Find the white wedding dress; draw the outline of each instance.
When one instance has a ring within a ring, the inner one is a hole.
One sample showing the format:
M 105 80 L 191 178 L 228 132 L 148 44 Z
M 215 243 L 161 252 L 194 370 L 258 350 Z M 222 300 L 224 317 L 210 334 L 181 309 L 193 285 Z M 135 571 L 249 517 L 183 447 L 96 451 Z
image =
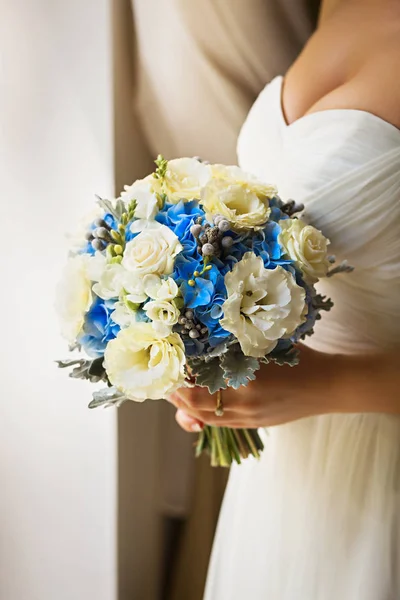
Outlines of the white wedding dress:
M 266 446 L 260 462 L 252 459 L 232 469 L 214 544 L 205 595 L 206 600 L 400 600 L 400 417 L 382 414 L 321 415 L 273 428 L 265 436 Z M 380 118 L 360 110 L 329 110 L 307 115 L 288 126 L 285 122 L 281 106 L 282 78 L 278 77 L 266 87 L 252 108 L 239 138 L 238 151 L 241 167 L 276 185 L 282 198 L 305 202 L 307 219 L 331 239 L 331 251 L 340 259 L 346 258 L 355 268 L 354 273 L 340 275 L 324 282 L 320 289 L 335 301 L 334 310 L 323 316 L 308 344 L 323 352 L 353 354 L 397 350 L 400 344 L 400 131 Z

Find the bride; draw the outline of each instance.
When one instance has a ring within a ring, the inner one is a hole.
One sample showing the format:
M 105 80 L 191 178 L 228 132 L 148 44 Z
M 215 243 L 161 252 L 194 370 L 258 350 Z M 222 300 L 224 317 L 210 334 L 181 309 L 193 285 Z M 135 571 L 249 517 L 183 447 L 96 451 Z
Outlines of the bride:
M 261 461 L 250 460 L 232 469 L 215 541 L 206 590 L 206 600 L 394 600 L 400 598 L 400 378 L 398 352 L 400 337 L 400 78 L 400 2 L 396 0 L 330 0 L 324 5 L 320 26 L 285 78 L 277 77 L 261 93 L 244 124 L 237 147 L 241 167 L 278 186 L 282 198 L 305 203 L 305 216 L 331 240 L 332 253 L 356 267 L 354 273 L 327 279 L 319 289 L 334 300 L 336 307 L 317 324 L 315 334 L 302 349 L 301 365 L 293 369 L 267 365 L 246 389 L 224 391 L 224 415 L 215 417 L 215 399 L 201 389 L 183 389 L 175 397 L 178 423 L 190 432 L 206 424 L 240 427 L 268 427 Z

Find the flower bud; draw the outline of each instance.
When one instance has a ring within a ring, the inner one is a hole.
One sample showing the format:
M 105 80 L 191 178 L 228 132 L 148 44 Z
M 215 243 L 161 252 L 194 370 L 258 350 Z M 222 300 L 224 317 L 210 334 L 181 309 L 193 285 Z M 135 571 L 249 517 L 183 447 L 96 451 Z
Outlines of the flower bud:
M 199 338 L 200 334 L 197 330 L 198 329 L 191 329 L 189 332 L 189 337 L 193 339 Z
M 121 245 L 117 244 L 118 245 L 114 245 L 114 250 L 117 255 L 122 255 L 123 253 L 123 249 Z
M 192 279 L 191 278 L 188 282 L 188 285 L 192 287 L 195 287 L 195 281 Z
M 96 220 L 95 218 L 94 225 L 97 227 L 101 227 L 108 228 L 107 223 L 101 218 L 97 218 Z
M 110 234 L 108 229 L 104 227 L 99 227 L 95 229 L 94 232 L 95 237 L 107 240 L 110 238 Z

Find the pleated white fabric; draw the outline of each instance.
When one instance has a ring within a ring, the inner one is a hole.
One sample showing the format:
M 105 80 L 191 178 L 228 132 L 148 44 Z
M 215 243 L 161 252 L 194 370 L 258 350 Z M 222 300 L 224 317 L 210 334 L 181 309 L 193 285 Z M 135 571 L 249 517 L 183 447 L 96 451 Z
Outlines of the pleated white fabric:
M 245 597 L 254 600 L 396 600 L 400 598 L 400 418 L 383 414 L 356 414 L 313 417 L 271 429 L 265 437 L 266 448 L 260 461 L 250 460 L 232 470 L 214 545 L 205 596 L 206 600 L 238 600 Z M 324 352 L 353 354 L 395 350 L 400 342 L 400 130 L 372 114 L 356 110 L 331 110 L 307 115 L 289 126 L 285 123 L 281 107 L 282 78 L 278 77 L 262 92 L 252 109 L 240 135 L 238 149 L 241 166 L 269 182 L 276 183 L 283 199 L 293 198 L 305 204 L 307 218 L 330 238 L 332 251 L 339 258 L 346 258 L 357 268 L 352 275 L 341 275 L 326 281 L 320 288 L 335 301 L 335 308 L 319 322 L 309 345 Z

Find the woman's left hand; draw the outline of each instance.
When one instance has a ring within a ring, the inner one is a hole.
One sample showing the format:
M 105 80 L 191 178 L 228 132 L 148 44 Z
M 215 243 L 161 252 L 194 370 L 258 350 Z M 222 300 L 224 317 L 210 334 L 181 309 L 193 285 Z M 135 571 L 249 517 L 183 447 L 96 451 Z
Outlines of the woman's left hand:
M 219 417 L 215 415 L 217 395 L 210 395 L 206 388 L 197 387 L 191 388 L 181 388 L 171 396 L 170 400 L 178 409 L 176 418 L 181 427 L 187 431 L 199 431 L 204 424 L 236 428 L 246 428 L 269 427 L 317 414 L 333 412 L 331 401 L 332 387 L 328 381 L 332 365 L 333 357 L 302 347 L 300 363 L 297 367 L 279 366 L 272 364 L 264 365 L 257 373 L 256 380 L 237 390 L 230 388 L 222 391 L 224 414 Z

